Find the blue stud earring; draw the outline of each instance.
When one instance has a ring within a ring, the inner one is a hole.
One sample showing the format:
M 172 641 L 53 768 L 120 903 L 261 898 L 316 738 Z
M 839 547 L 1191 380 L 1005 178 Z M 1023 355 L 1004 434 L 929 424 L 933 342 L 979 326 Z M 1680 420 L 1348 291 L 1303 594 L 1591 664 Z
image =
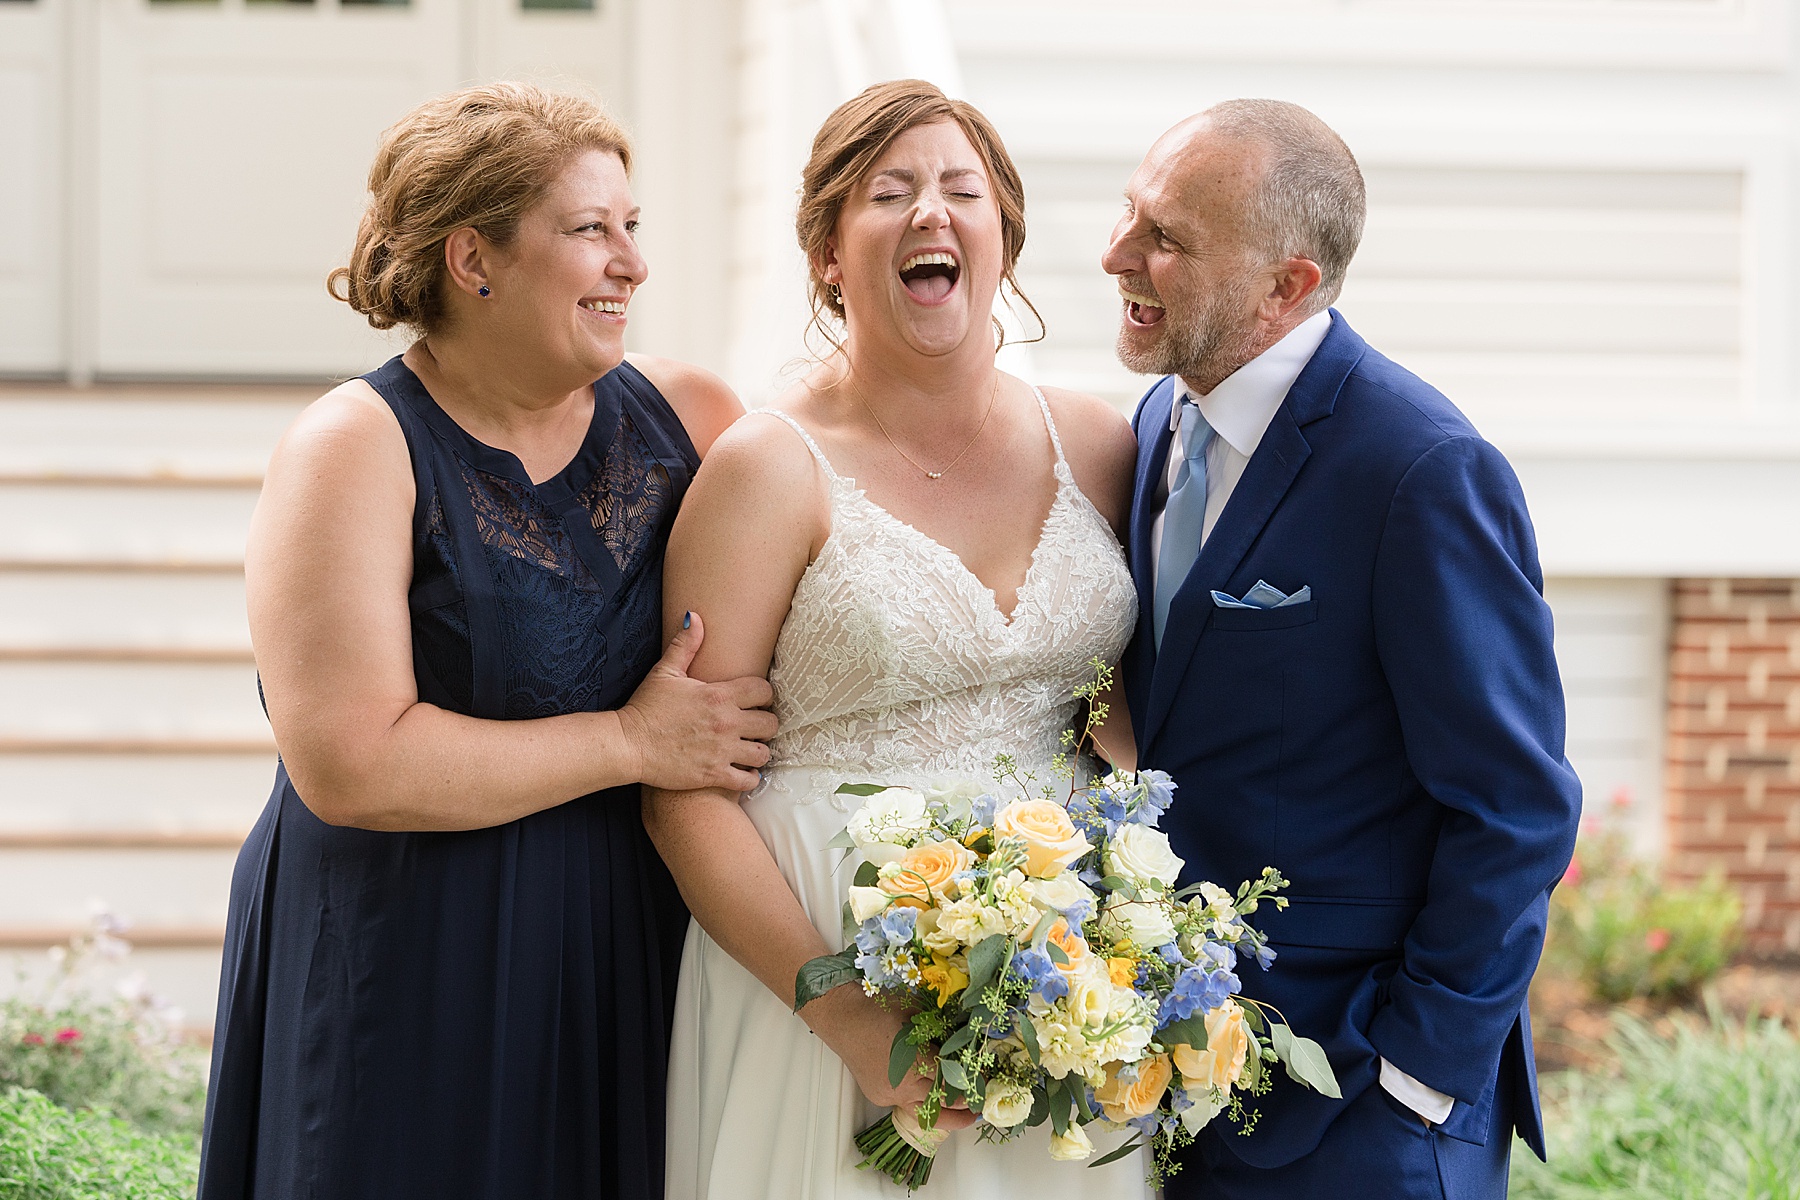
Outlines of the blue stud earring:
M 478 295 L 483 298 L 489 297 L 491 293 L 489 287 L 485 285 L 481 285 L 478 289 Z

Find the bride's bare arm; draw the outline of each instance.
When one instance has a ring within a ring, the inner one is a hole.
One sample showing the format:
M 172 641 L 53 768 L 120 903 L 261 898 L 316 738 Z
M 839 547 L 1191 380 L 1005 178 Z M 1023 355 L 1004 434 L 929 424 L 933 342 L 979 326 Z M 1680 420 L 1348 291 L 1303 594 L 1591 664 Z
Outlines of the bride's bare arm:
M 671 536 L 665 566 L 665 626 L 672 634 L 691 610 L 707 622 L 707 638 L 689 671 L 703 681 L 766 674 L 796 586 L 830 528 L 825 485 L 812 457 L 792 431 L 771 419 L 754 417 L 741 421 L 718 440 L 689 491 Z M 739 794 L 717 788 L 676 792 L 645 788 L 645 823 L 695 918 L 712 939 L 790 1007 L 796 974 L 805 961 L 829 952 L 739 802 Z M 900 1019 L 849 986 L 808 1004 L 800 1016 L 850 1068 L 870 1101 L 884 1105 L 923 1099 L 924 1083 L 915 1077 L 897 1091 L 886 1083 L 887 1054 Z M 945 1127 L 959 1125 L 962 1116 L 946 1114 Z

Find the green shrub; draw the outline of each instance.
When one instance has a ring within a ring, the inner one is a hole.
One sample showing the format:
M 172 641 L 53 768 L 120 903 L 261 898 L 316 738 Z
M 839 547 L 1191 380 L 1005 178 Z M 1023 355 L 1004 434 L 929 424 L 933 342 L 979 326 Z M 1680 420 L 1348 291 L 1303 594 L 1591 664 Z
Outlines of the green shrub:
M 185 1200 L 196 1194 L 198 1170 L 198 1139 L 190 1136 L 152 1133 L 103 1112 L 74 1112 L 31 1090 L 12 1088 L 0 1095 L 0 1200 Z
M 1800 1200 L 1800 1038 L 1773 1019 L 1732 1026 L 1714 1009 L 1709 1025 L 1685 1020 L 1666 1038 L 1627 1014 L 1618 1014 L 1610 1044 L 1617 1055 L 1617 1071 L 1599 1076 L 1568 1072 L 1544 1080 L 1545 1120 L 1551 1157 L 1547 1166 L 1522 1149 L 1513 1155 L 1512 1200 Z
M 1716 875 L 1687 888 L 1664 883 L 1653 866 L 1632 856 L 1625 834 L 1604 824 L 1586 824 L 1569 871 L 1553 896 L 1545 965 L 1577 976 L 1596 998 L 1614 1003 L 1635 997 L 1688 998 L 1726 966 L 1739 945 L 1741 906 L 1736 894 Z

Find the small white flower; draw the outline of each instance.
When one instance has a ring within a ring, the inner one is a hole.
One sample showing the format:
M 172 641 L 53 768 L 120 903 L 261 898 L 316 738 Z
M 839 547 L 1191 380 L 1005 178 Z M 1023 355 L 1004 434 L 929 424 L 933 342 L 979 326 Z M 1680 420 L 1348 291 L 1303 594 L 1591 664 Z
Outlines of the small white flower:
M 871 794 L 848 822 L 847 829 L 852 839 L 859 848 L 885 843 L 908 848 L 929 830 L 931 823 L 924 797 L 911 788 L 897 787 Z

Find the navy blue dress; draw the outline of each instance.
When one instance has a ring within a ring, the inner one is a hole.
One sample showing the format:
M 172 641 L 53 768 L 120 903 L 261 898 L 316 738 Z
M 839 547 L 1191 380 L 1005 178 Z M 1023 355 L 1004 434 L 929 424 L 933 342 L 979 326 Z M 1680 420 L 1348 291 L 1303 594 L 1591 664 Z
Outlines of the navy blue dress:
M 310 813 L 278 766 L 273 795 L 240 854 L 232 883 L 199 1191 L 200 1200 L 650 1198 L 662 1195 L 665 1062 L 686 910 L 642 826 L 636 785 L 599 792 L 500 826 L 464 832 L 379 832 L 328 826 Z M 526 719 L 620 707 L 660 655 L 661 566 L 669 528 L 699 458 L 671 407 L 641 373 L 624 364 L 596 383 L 593 422 L 574 460 L 553 479 L 533 485 L 515 457 L 475 441 L 443 412 L 398 357 L 365 378 L 391 405 L 406 435 L 417 481 L 410 629 L 420 699 L 483 719 Z

